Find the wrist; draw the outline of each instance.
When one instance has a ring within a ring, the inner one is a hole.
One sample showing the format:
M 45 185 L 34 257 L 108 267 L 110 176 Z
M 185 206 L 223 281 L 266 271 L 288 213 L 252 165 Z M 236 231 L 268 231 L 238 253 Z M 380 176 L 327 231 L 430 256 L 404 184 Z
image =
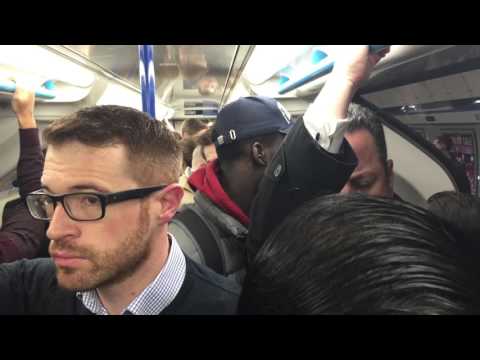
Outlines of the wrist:
M 17 114 L 17 118 L 19 125 L 19 127 L 23 129 L 28 128 L 35 128 L 36 126 L 36 122 L 33 116 L 33 114 Z
M 313 104 L 311 111 L 306 111 L 316 113 L 316 117 L 328 119 L 346 119 L 349 105 L 358 87 L 356 83 L 342 73 L 333 74 L 332 73 L 324 87 Z
M 343 73 L 338 73 L 332 72 L 331 79 L 330 77 L 330 82 L 334 82 L 338 88 L 344 89 L 346 91 L 354 93 L 357 91 L 360 86 L 361 82 Z

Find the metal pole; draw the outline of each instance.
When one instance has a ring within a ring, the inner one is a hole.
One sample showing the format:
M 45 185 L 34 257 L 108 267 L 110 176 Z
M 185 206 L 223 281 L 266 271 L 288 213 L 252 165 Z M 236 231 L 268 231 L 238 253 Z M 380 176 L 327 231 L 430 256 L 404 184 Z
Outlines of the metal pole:
M 155 79 L 153 59 L 153 45 L 138 45 L 139 53 L 139 75 L 141 88 L 142 102 L 142 107 L 143 111 L 147 113 L 154 119 L 156 119 L 155 102 Z

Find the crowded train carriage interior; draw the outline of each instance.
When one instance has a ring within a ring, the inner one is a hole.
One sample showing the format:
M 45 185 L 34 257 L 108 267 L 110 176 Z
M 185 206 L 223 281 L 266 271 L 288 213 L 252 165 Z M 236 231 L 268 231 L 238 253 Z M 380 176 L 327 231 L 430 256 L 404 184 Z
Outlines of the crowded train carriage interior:
M 1 45 L 0 50 L 0 203 L 2 227 L 0 255 L 0 313 L 186 314 L 281 313 L 474 313 L 480 310 L 480 288 L 477 283 L 478 194 L 480 181 L 477 136 L 480 131 L 480 45 Z M 36 280 L 56 289 L 29 297 L 10 289 L 41 290 Z M 158 293 L 162 301 L 147 298 Z M 368 281 L 378 292 L 369 291 Z M 27 273 L 43 273 L 37 278 Z
M 479 76 L 480 47 L 463 45 L 393 45 L 388 57 L 379 63 L 369 80 L 359 91 L 358 101 L 385 114 L 384 128 L 389 158 L 394 162 L 394 189 L 396 194 L 406 200 L 422 206 L 432 194 L 446 190 L 458 190 L 460 185 L 454 174 L 443 159 L 443 154 L 432 145 L 435 139 L 444 134 L 451 142 L 450 155 L 464 165 L 471 194 L 477 194 L 478 186 L 477 133 L 480 129 L 480 86 Z M 277 98 L 295 120 L 303 114 L 328 77 L 328 73 L 280 95 L 285 84 L 308 73 L 309 69 L 342 54 L 342 46 L 305 46 L 189 45 L 157 45 L 152 48 L 156 91 L 156 117 L 167 121 L 175 130 L 180 131 L 184 119 L 195 118 L 207 123 L 213 122 L 219 109 L 242 96 L 261 95 Z M 1 155 L 0 182 L 1 205 L 18 195 L 12 184 L 16 177 L 15 169 L 19 151 L 14 116 L 10 106 L 12 78 L 23 77 L 40 84 L 43 93 L 37 96 L 35 115 L 41 130 L 53 120 L 86 106 L 109 104 L 125 105 L 142 110 L 142 105 L 137 46 L 99 45 L 12 46 L 0 47 L 0 107 L 1 125 L 0 138 Z

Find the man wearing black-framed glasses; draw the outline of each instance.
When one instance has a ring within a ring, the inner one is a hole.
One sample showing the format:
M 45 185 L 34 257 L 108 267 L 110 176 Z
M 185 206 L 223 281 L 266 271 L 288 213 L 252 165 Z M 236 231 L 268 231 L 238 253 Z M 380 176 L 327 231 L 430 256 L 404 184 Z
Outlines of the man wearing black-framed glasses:
M 33 218 L 51 221 L 46 235 L 51 239 L 49 251 L 53 260 L 45 259 L 17 262 L 0 266 L 0 313 L 43 314 L 218 314 L 234 313 L 239 293 L 238 287 L 233 283 L 205 268 L 194 263 L 183 254 L 174 237 L 168 233 L 168 223 L 178 208 L 184 191 L 177 183 L 182 161 L 180 147 L 174 135 L 161 123 L 136 110 L 118 106 L 98 106 L 81 110 L 50 125 L 43 135 L 48 146 L 42 180 L 42 189 L 27 195 L 26 202 Z
M 107 205 L 129 200 L 143 198 L 154 192 L 162 190 L 167 186 L 165 184 L 160 186 L 150 187 L 105 194 L 94 192 L 76 192 L 59 195 L 51 195 L 42 190 L 33 192 L 26 196 L 26 202 L 31 215 L 36 219 L 50 221 L 52 218 L 58 203 L 61 203 L 66 213 L 72 220 L 79 221 L 90 221 L 101 220 L 105 215 Z

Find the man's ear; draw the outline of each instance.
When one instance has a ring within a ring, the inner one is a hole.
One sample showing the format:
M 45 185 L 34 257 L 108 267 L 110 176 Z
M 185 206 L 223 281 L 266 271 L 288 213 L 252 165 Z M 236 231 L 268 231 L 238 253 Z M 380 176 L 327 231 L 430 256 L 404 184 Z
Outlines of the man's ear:
M 393 163 L 393 160 L 389 159 L 388 159 L 386 163 L 387 167 L 386 168 L 386 173 L 388 181 L 389 188 L 393 195 L 394 183 L 393 184 L 394 180 Z
M 150 207 L 150 211 L 153 216 L 161 223 L 168 223 L 175 215 L 178 208 L 180 207 L 184 192 L 182 188 L 179 184 L 174 183 L 167 186 L 164 190 L 156 192 L 152 196 L 152 203 Z
M 259 142 L 254 142 L 251 146 L 252 156 L 254 163 L 259 166 L 266 167 L 268 163 L 266 157 L 264 146 Z

